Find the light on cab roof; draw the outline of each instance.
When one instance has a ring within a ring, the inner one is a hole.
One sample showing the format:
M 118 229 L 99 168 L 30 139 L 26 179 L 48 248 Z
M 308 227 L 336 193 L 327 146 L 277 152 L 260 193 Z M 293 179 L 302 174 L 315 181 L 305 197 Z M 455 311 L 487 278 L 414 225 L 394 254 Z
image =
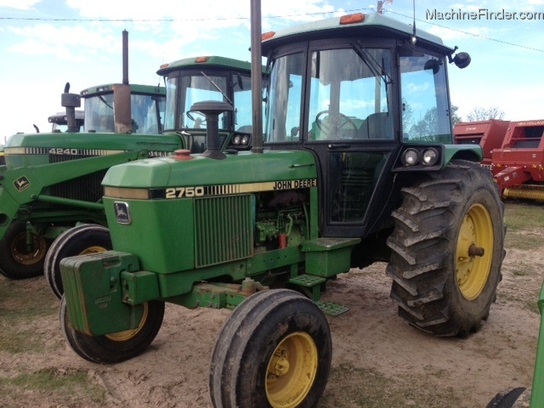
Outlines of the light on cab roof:
M 365 18 L 365 14 L 361 13 L 354 13 L 356 14 L 351 14 L 342 16 L 340 19 L 340 24 L 342 25 L 360 23 L 364 22 Z
M 261 41 L 265 41 L 273 37 L 274 37 L 275 33 L 274 31 L 268 31 L 270 32 L 263 33 L 261 37 Z

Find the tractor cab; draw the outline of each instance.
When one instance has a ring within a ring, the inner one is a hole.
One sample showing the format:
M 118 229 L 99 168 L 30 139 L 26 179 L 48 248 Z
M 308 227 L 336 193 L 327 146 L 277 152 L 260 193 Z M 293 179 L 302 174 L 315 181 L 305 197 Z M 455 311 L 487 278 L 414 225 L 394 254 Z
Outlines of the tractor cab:
M 157 73 L 165 78 L 167 97 L 164 125 L 164 132 L 176 132 L 186 139 L 186 145 L 191 153 L 203 153 L 206 149 L 206 131 L 207 125 L 205 116 L 199 111 L 192 110 L 193 104 L 208 101 L 224 102 L 231 106 L 233 110 L 220 113 L 218 119 L 219 143 L 222 149 L 249 150 L 252 132 L 251 77 L 251 67 L 250 63 L 222 57 L 212 56 L 201 57 L 184 59 L 163 65 Z
M 148 85 L 130 85 L 131 133 L 138 134 L 159 134 L 162 130 L 162 118 L 164 114 L 166 96 L 164 87 Z M 81 91 L 81 97 L 84 101 L 84 128 L 86 132 L 97 133 L 103 133 L 116 132 L 114 115 L 115 111 L 115 107 L 114 100 L 118 85 L 114 84 L 109 84 L 92 87 Z
M 392 186 L 400 171 L 439 170 L 446 164 L 441 144 L 453 144 L 447 76 L 448 61 L 454 50 L 443 46 L 440 39 L 429 34 L 417 32 L 417 37 L 398 22 L 379 15 L 356 14 L 309 24 L 297 32 L 267 33 L 263 35 L 263 53 L 269 57 L 270 80 L 264 145 L 274 149 L 307 149 L 314 153 L 318 163 L 319 173 L 322 232 L 329 236 L 364 236 L 378 227 L 375 222 L 387 206 L 395 199 Z
M 56 133 L 60 133 L 68 131 L 68 121 L 66 112 L 58 112 L 48 117 L 48 122 L 52 124 L 51 132 Z M 83 131 L 84 127 L 84 112 L 81 110 L 76 110 L 75 113 L 76 128 L 75 131 L 79 132 Z

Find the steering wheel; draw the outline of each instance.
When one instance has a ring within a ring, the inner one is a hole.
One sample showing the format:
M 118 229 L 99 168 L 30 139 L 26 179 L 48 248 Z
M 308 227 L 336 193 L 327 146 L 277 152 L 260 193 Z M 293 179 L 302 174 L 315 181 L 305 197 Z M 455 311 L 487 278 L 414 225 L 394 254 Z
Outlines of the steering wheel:
M 344 128 L 347 124 L 351 125 L 352 129 L 356 130 L 358 128 L 357 127 L 351 118 L 339 112 L 340 122 L 338 125 L 338 130 Z M 322 127 L 323 121 L 321 118 L 324 115 L 329 113 L 331 111 L 327 110 L 323 110 L 316 115 L 315 120 L 317 127 L 321 132 L 328 133 L 328 130 L 325 130 L 323 125 Z
M 194 123 L 195 121 L 195 127 L 197 128 L 201 127 L 199 126 L 206 123 L 206 117 L 202 112 L 198 111 L 187 111 L 186 114 Z M 204 118 L 202 119 L 199 117 L 194 118 L 193 114 L 198 114 L 196 115 L 200 116 Z

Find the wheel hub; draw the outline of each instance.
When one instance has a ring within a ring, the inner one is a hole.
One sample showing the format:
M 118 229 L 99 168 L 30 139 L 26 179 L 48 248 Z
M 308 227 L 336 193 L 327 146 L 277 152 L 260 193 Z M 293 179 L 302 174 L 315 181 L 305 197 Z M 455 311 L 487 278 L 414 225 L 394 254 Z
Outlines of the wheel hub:
M 485 207 L 479 203 L 471 207 L 465 216 L 460 229 L 457 245 L 456 256 L 456 273 L 458 286 L 463 296 L 468 300 L 474 300 L 481 294 L 486 284 L 490 272 L 493 249 L 493 225 L 489 213 Z
M 27 233 L 20 233 L 12 242 L 11 247 L 11 251 L 13 258 L 23 265 L 32 265 L 42 260 L 45 256 L 47 245 L 45 239 L 32 234 L 31 242 L 30 246 L 27 242 Z
M 298 406 L 307 396 L 315 380 L 318 366 L 318 351 L 314 341 L 311 336 L 303 332 L 296 332 L 288 336 L 278 345 L 269 361 L 267 370 L 266 387 L 266 392 L 270 405 L 274 408 L 293 408 Z
M 112 341 L 125 342 L 135 337 L 142 329 L 144 327 L 149 316 L 149 307 L 147 302 L 143 304 L 143 309 L 141 318 L 138 326 L 134 329 L 125 330 L 120 332 L 106 334 L 105 337 Z

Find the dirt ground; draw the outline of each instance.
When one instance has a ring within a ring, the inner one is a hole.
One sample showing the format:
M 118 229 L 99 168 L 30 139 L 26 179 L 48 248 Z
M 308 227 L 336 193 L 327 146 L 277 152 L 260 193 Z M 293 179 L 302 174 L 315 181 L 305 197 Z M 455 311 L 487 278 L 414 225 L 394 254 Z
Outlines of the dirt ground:
M 329 285 L 324 299 L 350 307 L 349 313 L 329 318 L 333 339 L 333 362 L 331 374 L 320 408 L 378 407 L 484 407 L 497 392 L 512 386 L 531 386 L 540 317 L 535 306 L 544 276 L 544 246 L 537 243 L 527 248 L 508 248 L 503 267 L 503 278 L 489 318 L 480 331 L 467 339 L 437 338 L 417 331 L 397 316 L 396 306 L 389 298 L 390 280 L 385 275 L 385 264 L 378 264 L 343 275 Z M 57 314 L 58 300 L 51 294 L 43 277 L 14 282 L 0 276 L 0 341 L 7 344 L 16 336 L 18 343 L 0 347 L 0 405 L 7 407 L 210 407 L 207 384 L 210 355 L 218 332 L 230 312 L 225 310 L 189 309 L 167 304 L 164 323 L 157 337 L 147 352 L 135 359 L 113 366 L 92 364 L 78 357 L 66 344 L 60 331 Z M 515 232 L 534 242 L 544 242 L 538 230 Z M 20 318 L 7 318 L 15 310 L 21 310 Z M 22 314 L 25 307 L 33 311 Z

